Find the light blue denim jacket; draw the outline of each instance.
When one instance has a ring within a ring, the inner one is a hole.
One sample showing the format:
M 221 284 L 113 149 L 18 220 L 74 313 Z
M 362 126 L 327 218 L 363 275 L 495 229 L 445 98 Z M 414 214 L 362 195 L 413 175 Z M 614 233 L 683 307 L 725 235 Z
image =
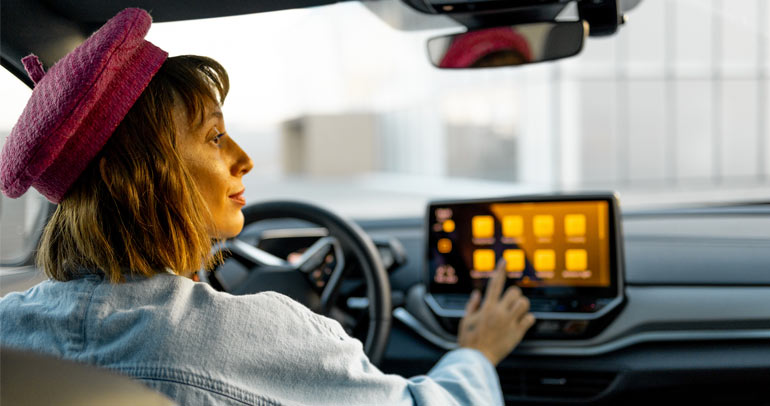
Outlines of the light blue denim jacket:
M 0 345 L 31 350 L 109 368 L 133 377 L 167 395 L 183 405 L 503 405 L 502 396 L 495 368 L 480 352 L 469 348 L 448 352 L 427 375 L 409 379 L 382 373 L 365 356 L 360 341 L 349 337 L 336 321 L 316 314 L 286 296 L 272 292 L 243 296 L 234 296 L 213 290 L 210 286 L 165 273 L 149 279 L 137 278 L 123 284 L 111 284 L 97 274 L 67 282 L 46 281 L 23 293 L 12 293 L 0 300 Z

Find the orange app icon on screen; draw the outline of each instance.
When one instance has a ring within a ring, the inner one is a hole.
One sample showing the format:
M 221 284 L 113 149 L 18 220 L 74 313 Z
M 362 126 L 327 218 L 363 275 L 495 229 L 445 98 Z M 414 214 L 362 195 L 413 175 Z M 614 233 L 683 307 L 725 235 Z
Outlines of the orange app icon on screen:
M 565 216 L 564 222 L 565 230 L 565 234 L 568 236 L 584 236 L 586 233 L 586 220 L 585 215 L 581 214 L 570 214 Z
M 479 216 L 474 216 L 472 219 L 472 234 L 474 238 L 490 238 L 494 237 L 494 218 L 489 215 L 481 215 Z
M 494 270 L 495 266 L 495 255 L 494 250 L 490 249 L 478 249 L 473 252 L 473 266 L 476 271 L 490 271 Z
M 506 262 L 506 270 L 510 272 L 522 272 L 525 268 L 525 258 L 524 251 L 520 249 L 508 249 L 503 251 L 503 256 Z
M 551 237 L 554 233 L 554 221 L 553 216 L 549 215 L 536 215 L 533 219 L 533 228 L 534 234 L 538 237 Z
M 521 216 L 515 215 L 507 215 L 503 216 L 502 225 L 502 232 L 504 237 L 512 237 L 510 238 L 521 237 L 523 234 L 523 220 Z
M 439 252 L 444 254 L 447 253 L 451 252 L 452 248 L 452 241 L 447 238 L 443 238 L 438 240 L 437 247 Z
M 549 272 L 555 270 L 555 254 L 554 250 L 546 249 L 542 249 L 540 250 L 535 250 L 534 257 L 534 266 L 536 271 L 540 271 Z
M 586 250 L 582 249 L 568 249 L 565 254 L 566 266 L 567 271 L 582 271 L 587 269 L 587 254 Z

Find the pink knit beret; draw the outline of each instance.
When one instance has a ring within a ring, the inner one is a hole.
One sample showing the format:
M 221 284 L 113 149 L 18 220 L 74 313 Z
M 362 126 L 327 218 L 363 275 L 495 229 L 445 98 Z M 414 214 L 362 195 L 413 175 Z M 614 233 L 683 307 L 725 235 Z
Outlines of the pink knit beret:
M 20 197 L 31 185 L 53 203 L 59 203 L 67 191 L 103 146 L 167 58 L 167 53 L 144 39 L 152 21 L 150 15 L 144 10 L 132 8 L 121 11 L 84 42 L 45 72 L 36 56 L 30 55 L 21 60 L 35 85 L 32 95 L 21 116 L 8 137 L 0 155 L 0 188 L 5 195 L 13 198 Z

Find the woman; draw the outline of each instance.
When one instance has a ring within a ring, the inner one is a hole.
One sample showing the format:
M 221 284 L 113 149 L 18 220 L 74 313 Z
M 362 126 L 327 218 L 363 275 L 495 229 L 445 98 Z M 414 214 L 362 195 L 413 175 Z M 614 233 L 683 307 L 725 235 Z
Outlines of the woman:
M 459 331 L 460 349 L 448 353 L 426 376 L 407 379 L 381 373 L 365 356 L 360 342 L 348 336 L 337 322 L 318 315 L 283 295 L 271 292 L 235 297 L 189 279 L 193 273 L 211 261 L 211 241 L 237 235 L 243 226 L 243 177 L 253 166 L 249 158 L 227 133 L 221 107 L 230 85 L 224 68 L 209 58 L 193 56 L 166 58 L 166 53 L 143 39 L 152 21 L 147 12 L 128 8 L 117 15 L 83 44 L 45 73 L 33 56 L 23 60 L 36 86 L 29 103 L 2 150 L 0 185 L 5 194 L 16 198 L 32 185 L 59 206 L 45 230 L 38 254 L 39 265 L 51 279 L 23 293 L 9 294 L 0 301 L 0 345 L 37 351 L 106 367 L 139 379 L 183 404 L 259 405 L 338 404 L 503 404 L 494 366 L 513 349 L 535 320 L 528 312 L 528 302 L 515 287 L 502 295 L 505 277 L 501 266 L 490 284 L 483 305 L 478 291 L 470 301 Z

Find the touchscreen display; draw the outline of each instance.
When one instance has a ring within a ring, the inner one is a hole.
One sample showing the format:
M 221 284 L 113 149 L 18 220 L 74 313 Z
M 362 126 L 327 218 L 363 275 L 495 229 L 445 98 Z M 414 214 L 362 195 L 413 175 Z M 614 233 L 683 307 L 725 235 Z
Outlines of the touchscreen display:
M 560 200 L 556 201 L 514 201 L 447 203 L 438 202 L 429 205 L 428 222 L 428 266 L 430 291 L 437 293 L 465 293 L 474 288 L 482 288 L 492 274 L 499 260 L 504 257 L 509 284 L 516 284 L 523 288 L 558 287 L 581 288 L 609 288 L 612 282 L 611 271 L 612 216 L 610 200 Z

